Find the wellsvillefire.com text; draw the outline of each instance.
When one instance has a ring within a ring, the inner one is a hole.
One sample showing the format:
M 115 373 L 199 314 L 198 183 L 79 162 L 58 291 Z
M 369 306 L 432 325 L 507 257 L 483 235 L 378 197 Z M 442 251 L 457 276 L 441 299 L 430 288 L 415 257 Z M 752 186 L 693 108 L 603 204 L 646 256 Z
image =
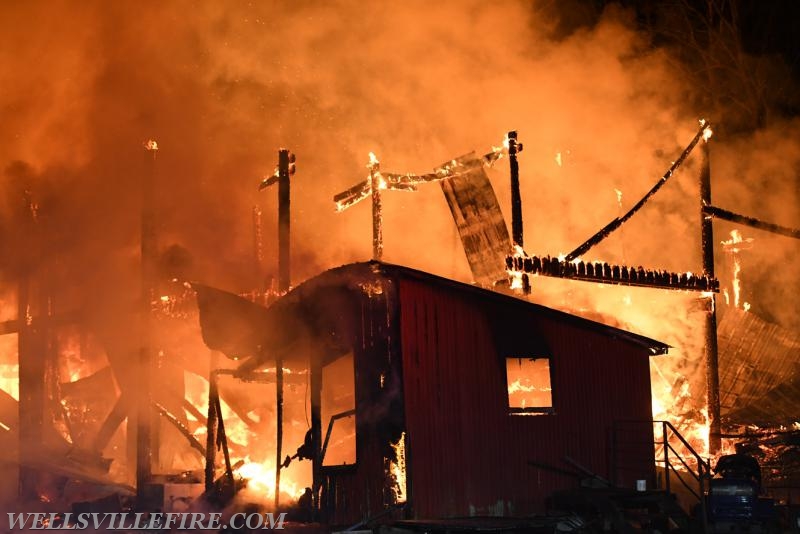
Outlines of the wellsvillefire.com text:
M 223 524 L 222 513 L 82 513 L 78 514 L 66 513 L 62 514 L 52 513 L 7 513 L 7 526 L 9 531 L 50 530 L 73 529 L 95 531 L 99 530 L 112 531 L 156 531 L 176 529 L 181 530 L 216 530 L 226 526 L 234 530 L 247 529 L 283 530 L 286 513 L 235 513 Z

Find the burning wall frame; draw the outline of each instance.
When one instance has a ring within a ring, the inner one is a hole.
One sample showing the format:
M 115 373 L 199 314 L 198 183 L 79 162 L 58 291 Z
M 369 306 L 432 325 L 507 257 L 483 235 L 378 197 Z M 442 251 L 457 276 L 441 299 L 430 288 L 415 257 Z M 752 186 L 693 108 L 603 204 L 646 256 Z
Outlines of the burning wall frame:
M 554 437 L 546 455 L 550 461 L 557 461 L 570 431 L 582 436 L 591 468 L 607 471 L 603 420 L 618 416 L 648 418 L 650 407 L 648 356 L 666 351 L 665 344 L 506 296 L 400 267 L 375 262 L 339 267 L 305 282 L 261 312 L 253 331 L 264 328 L 235 373 L 241 376 L 274 364 L 277 351 L 290 349 L 293 338 L 313 338 L 318 354 L 311 361 L 312 442 L 314 446 L 313 493 L 319 520 L 338 525 L 351 524 L 394 510 L 398 504 L 397 477 L 391 473 L 391 461 L 407 461 L 405 516 L 434 517 L 468 512 L 466 498 L 482 511 L 510 491 L 518 491 L 539 503 L 510 500 L 496 513 L 528 513 L 544 504 L 544 495 L 507 482 L 509 464 L 531 454 L 526 444 L 506 466 L 504 456 L 501 476 L 460 465 L 456 471 L 486 478 L 481 484 L 439 476 L 429 489 L 426 480 L 440 460 L 451 467 L 471 457 L 479 470 L 490 461 L 485 455 L 498 441 L 506 446 L 507 393 L 501 354 L 549 353 L 549 347 L 513 316 L 539 313 L 587 331 L 586 345 L 572 354 L 572 362 L 557 373 L 561 382 L 575 372 L 576 356 L 596 342 L 605 356 L 589 366 L 583 377 L 595 376 L 600 361 L 617 350 L 626 355 L 625 387 L 592 390 L 611 404 L 590 416 L 579 415 L 584 409 L 571 392 L 559 397 L 564 409 L 553 418 L 517 417 L 517 438 L 536 436 L 531 420 L 540 419 Z M 320 415 L 320 367 L 352 348 L 356 370 L 357 465 L 331 469 L 321 465 L 322 433 L 325 427 Z M 448 386 L 444 389 L 464 401 L 470 397 L 495 400 L 460 406 L 442 398 L 448 407 L 441 416 L 429 417 L 436 410 L 436 384 Z M 640 478 L 652 469 L 652 433 L 641 439 L 645 461 L 638 468 Z M 427 302 L 448 307 L 441 324 L 427 314 Z M 465 343 L 473 327 L 484 329 L 480 343 Z M 458 493 L 451 505 L 437 497 L 441 491 Z M 500 411 L 481 413 L 479 406 L 494 406 L 498 399 Z M 438 438 L 427 445 L 427 431 L 456 439 Z M 471 421 L 476 408 L 474 428 L 468 431 L 460 424 Z M 523 464 L 512 471 L 520 475 L 530 468 Z M 568 343 L 571 336 L 565 331 L 560 343 Z M 483 438 L 474 433 L 487 424 Z M 592 417 L 601 423 L 578 422 Z M 504 310 L 496 317 L 486 310 Z M 458 317 L 471 321 L 459 327 Z M 446 373 L 456 372 L 448 382 Z M 429 365 L 444 365 L 437 371 Z M 488 449 L 475 448 L 483 442 Z M 397 453 L 398 444 L 407 448 Z M 443 451 L 441 443 L 451 443 Z M 446 461 L 448 451 L 455 456 Z

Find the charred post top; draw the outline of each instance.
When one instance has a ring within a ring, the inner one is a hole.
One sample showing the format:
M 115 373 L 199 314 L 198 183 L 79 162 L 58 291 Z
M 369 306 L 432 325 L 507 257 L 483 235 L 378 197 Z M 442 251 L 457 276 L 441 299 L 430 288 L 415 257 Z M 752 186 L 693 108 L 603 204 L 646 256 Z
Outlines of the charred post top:
M 701 153 L 702 161 L 699 179 L 700 184 L 701 206 L 701 239 L 703 268 L 704 274 L 714 278 L 713 237 L 713 230 L 712 217 L 705 213 L 705 206 L 711 206 L 711 187 L 709 150 L 708 141 L 704 141 L 701 146 Z
M 294 170 L 295 155 L 287 149 L 281 148 L 278 155 L 278 231 L 279 253 L 278 265 L 279 277 L 279 291 L 287 291 L 290 285 L 290 176 Z

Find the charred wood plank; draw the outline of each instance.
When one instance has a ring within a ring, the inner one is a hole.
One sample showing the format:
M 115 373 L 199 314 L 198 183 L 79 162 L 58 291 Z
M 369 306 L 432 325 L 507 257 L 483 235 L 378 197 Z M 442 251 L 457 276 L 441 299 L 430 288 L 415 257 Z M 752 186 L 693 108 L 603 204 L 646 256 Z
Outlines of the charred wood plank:
M 707 205 L 702 208 L 704 214 L 713 217 L 748 226 L 753 228 L 796 239 L 800 239 L 800 229 L 795 229 L 763 221 L 756 218 L 742 215 L 720 208 L 711 205 Z
M 669 168 L 659 180 L 648 192 L 645 196 L 641 199 L 625 214 L 621 217 L 616 218 L 566 256 L 568 262 L 582 255 L 606 238 L 639 211 L 660 189 L 674 174 L 678 167 L 682 164 L 709 129 L 710 125 L 704 121 L 701 121 L 701 127 L 689 144 L 684 150 L 679 157 Z

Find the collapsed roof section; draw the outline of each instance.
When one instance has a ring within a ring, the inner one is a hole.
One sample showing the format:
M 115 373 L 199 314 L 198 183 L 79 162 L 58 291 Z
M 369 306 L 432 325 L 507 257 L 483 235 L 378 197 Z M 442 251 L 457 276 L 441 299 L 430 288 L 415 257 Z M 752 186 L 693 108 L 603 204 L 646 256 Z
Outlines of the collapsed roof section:
M 298 344 L 311 342 L 321 349 L 326 361 L 349 351 L 348 340 L 354 339 L 352 329 L 360 327 L 351 320 L 361 298 L 391 292 L 394 280 L 402 278 L 419 280 L 434 285 L 445 286 L 454 291 L 471 293 L 483 299 L 501 301 L 512 316 L 515 310 L 526 308 L 559 321 L 567 322 L 588 330 L 638 346 L 652 355 L 666 354 L 670 346 L 653 339 L 503 294 L 447 279 L 405 267 L 377 262 L 364 262 L 346 265 L 329 270 L 299 285 L 267 308 L 230 293 L 199 284 L 192 284 L 197 293 L 203 339 L 210 348 L 221 351 L 231 358 L 244 361 L 239 370 L 253 370 L 274 360 L 276 353 L 282 352 L 284 361 L 291 361 L 292 348 Z
M 723 416 L 738 423 L 765 426 L 791 424 L 797 420 L 797 410 L 796 399 L 800 397 L 800 337 L 795 333 L 763 320 L 753 313 L 729 308 L 720 323 L 718 331 L 719 341 L 720 397 Z

